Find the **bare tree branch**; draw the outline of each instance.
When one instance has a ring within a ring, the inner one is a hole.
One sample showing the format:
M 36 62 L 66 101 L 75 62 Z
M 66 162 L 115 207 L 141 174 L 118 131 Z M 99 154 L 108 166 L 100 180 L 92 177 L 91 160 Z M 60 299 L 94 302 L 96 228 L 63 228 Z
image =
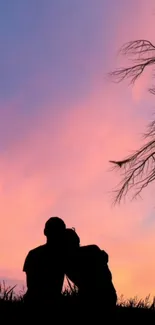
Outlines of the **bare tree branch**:
M 149 124 L 147 128 L 146 133 L 144 133 L 143 138 L 146 143 L 132 154 L 122 160 L 117 161 L 113 160 L 109 161 L 114 165 L 114 169 L 119 167 L 119 170 L 123 171 L 121 175 L 122 179 L 115 192 L 114 204 L 121 202 L 122 198 L 126 198 L 127 193 L 134 189 L 135 189 L 135 193 L 132 198 L 136 198 L 140 194 L 142 190 L 155 180 L 155 118 L 150 124 Z M 112 80 L 116 82 L 120 82 L 125 79 L 129 79 L 131 84 L 134 84 L 136 80 L 140 77 L 148 66 L 153 66 L 155 63 L 155 47 L 150 41 L 146 40 L 137 40 L 126 43 L 120 50 L 120 53 L 125 56 L 127 56 L 131 63 L 132 64 L 125 68 L 120 68 L 110 73 Z M 153 86 L 148 90 L 151 94 L 155 95 L 155 87 Z
M 114 168 L 119 168 L 123 169 L 122 180 L 119 185 L 117 190 L 115 192 L 116 196 L 113 204 L 120 203 L 123 197 L 125 197 L 128 192 L 135 188 L 134 198 L 136 198 L 146 186 L 155 180 L 155 141 L 154 137 L 155 133 L 155 121 L 151 122 L 148 130 L 145 135 L 146 140 L 149 137 L 154 139 L 149 139 L 149 141 L 139 149 L 135 152 L 126 158 L 122 160 L 118 161 L 109 161 L 114 164 Z
M 124 67 L 117 69 L 109 74 L 111 78 L 113 81 L 118 83 L 124 80 L 124 79 L 128 79 L 130 80 L 130 84 L 134 84 L 136 80 L 140 77 L 146 68 L 146 67 L 151 66 L 155 64 L 155 47 L 150 41 L 144 40 L 135 40 L 137 41 L 132 41 L 127 43 L 120 49 L 120 53 L 125 56 L 128 56 L 129 60 L 131 56 L 131 60 L 132 64 L 129 66 L 124 68 Z M 155 94 L 155 91 L 154 87 L 153 87 L 148 90 L 153 94 Z
M 120 50 L 120 54 L 121 53 L 124 55 L 134 55 L 135 58 L 135 55 L 139 55 L 140 57 L 144 54 L 142 53 L 146 53 L 148 54 L 150 52 L 155 51 L 155 47 L 150 41 L 141 39 L 139 40 L 131 41 L 124 44 Z

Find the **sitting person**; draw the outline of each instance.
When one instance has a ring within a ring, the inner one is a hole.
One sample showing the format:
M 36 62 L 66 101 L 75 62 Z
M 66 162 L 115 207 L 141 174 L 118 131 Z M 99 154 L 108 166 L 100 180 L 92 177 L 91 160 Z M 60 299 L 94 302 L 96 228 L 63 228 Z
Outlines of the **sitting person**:
M 44 230 L 44 234 L 47 239 L 47 243 L 34 249 L 29 252 L 25 260 L 23 270 L 26 274 L 27 286 L 27 292 L 25 296 L 25 301 L 35 303 L 40 301 L 43 302 L 47 302 L 55 299 L 60 297 L 62 289 L 64 277 L 64 247 L 65 231 L 66 227 L 64 221 L 57 217 L 52 217 L 46 222 Z
M 80 240 L 76 232 L 72 229 L 66 229 L 66 249 L 67 253 L 66 264 L 66 274 L 71 281 L 78 287 L 79 291 L 79 295 L 87 300 L 95 302 L 99 301 L 110 308 L 114 308 L 116 306 L 117 298 L 116 292 L 112 282 L 112 276 L 108 266 L 108 254 L 104 251 L 100 249 L 97 245 L 89 245 L 80 247 Z

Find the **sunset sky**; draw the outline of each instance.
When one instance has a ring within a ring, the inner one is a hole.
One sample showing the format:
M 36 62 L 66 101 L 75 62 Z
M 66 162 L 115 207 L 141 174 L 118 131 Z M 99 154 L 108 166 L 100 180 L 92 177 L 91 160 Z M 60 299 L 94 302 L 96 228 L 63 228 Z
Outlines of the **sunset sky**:
M 142 143 L 141 135 L 151 118 L 154 111 L 154 98 L 147 93 L 148 86 L 152 85 L 149 72 L 145 74 L 132 89 L 127 83 L 114 84 L 107 77 L 108 72 L 126 63 L 123 58 L 118 56 L 118 51 L 124 42 L 136 39 L 148 39 L 155 43 L 154 29 L 155 25 L 155 5 L 153 0 L 26 0 L 0 0 L 0 7 L 0 175 L 0 280 L 4 279 L 12 283 L 25 283 L 25 277 L 22 268 L 25 256 L 30 249 L 44 243 L 43 229 L 45 221 L 52 215 L 57 215 L 63 218 L 69 227 L 75 227 L 81 239 L 81 244 L 96 243 L 109 254 L 109 264 L 118 294 L 123 294 L 128 297 L 137 295 L 143 297 L 150 293 L 155 295 L 155 216 L 154 193 L 152 186 L 143 191 L 142 198 L 132 202 L 128 200 L 119 206 L 112 207 L 113 194 L 111 192 L 120 180 L 120 175 L 110 171 L 109 159 L 121 159 Z

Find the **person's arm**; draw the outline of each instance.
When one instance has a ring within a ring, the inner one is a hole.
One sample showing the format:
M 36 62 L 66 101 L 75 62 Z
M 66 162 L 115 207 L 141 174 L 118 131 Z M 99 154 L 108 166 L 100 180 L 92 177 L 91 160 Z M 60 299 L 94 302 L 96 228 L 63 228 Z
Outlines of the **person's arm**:
M 26 284 L 28 289 L 30 289 L 35 286 L 35 277 L 33 272 L 27 271 L 26 274 Z
M 34 284 L 34 279 L 35 279 L 34 275 L 35 271 L 34 273 L 33 262 L 32 264 L 33 259 L 31 259 L 31 253 L 29 252 L 25 260 L 23 268 L 23 272 L 27 273 L 26 274 L 26 284 L 28 289 L 30 289 Z

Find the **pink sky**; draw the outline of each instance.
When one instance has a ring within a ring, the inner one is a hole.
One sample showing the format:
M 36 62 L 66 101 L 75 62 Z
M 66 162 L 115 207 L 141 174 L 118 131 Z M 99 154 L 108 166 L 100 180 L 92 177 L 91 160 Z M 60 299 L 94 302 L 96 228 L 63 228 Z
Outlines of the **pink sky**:
M 5 150 L 0 150 L 0 211 L 1 215 L 0 226 L 0 254 L 1 258 L 0 273 L 0 278 L 23 280 L 22 265 L 28 250 L 44 242 L 43 229 L 45 221 L 52 215 L 57 215 L 63 218 L 69 227 L 75 227 L 81 238 L 81 244 L 96 243 L 109 253 L 109 263 L 113 276 L 114 283 L 119 294 L 123 294 L 128 297 L 137 295 L 143 297 L 150 293 L 154 295 L 155 285 L 154 279 L 155 267 L 155 262 L 152 256 L 155 244 L 154 233 L 155 228 L 154 207 L 154 200 L 152 186 L 143 193 L 143 199 L 132 202 L 128 201 L 120 206 L 112 207 L 112 190 L 120 179 L 118 174 L 109 171 L 110 167 L 108 160 L 122 158 L 140 144 L 140 136 L 151 117 L 153 110 L 153 98 L 146 93 L 150 78 L 147 74 L 133 89 L 128 87 L 126 83 L 116 85 L 107 80 L 106 73 L 120 64 L 122 59 L 116 57 L 116 52 L 124 42 L 139 38 L 153 39 L 154 9 L 154 2 L 149 0 L 146 7 L 146 0 L 135 0 L 121 10 L 122 1 L 119 1 L 120 10 L 119 17 L 116 17 L 111 28 L 115 28 L 115 39 L 106 40 L 106 50 L 109 54 L 108 70 L 95 63 L 98 59 L 97 55 L 89 58 L 74 54 L 74 60 L 78 65 L 82 64 L 87 71 L 87 64 L 93 66 L 89 80 L 90 87 L 86 94 L 65 102 L 63 96 L 58 96 L 58 100 L 53 103 L 50 96 L 46 95 L 43 101 L 38 104 L 38 112 L 35 116 L 31 116 L 31 122 L 27 122 L 27 114 L 21 121 L 20 110 L 28 95 L 33 97 L 42 88 L 46 92 L 51 80 L 47 72 L 40 71 L 36 75 L 32 73 L 32 77 L 25 87 L 6 100 L 2 100 L 0 104 L 0 115 L 4 125 L 7 129 L 8 137 Z

